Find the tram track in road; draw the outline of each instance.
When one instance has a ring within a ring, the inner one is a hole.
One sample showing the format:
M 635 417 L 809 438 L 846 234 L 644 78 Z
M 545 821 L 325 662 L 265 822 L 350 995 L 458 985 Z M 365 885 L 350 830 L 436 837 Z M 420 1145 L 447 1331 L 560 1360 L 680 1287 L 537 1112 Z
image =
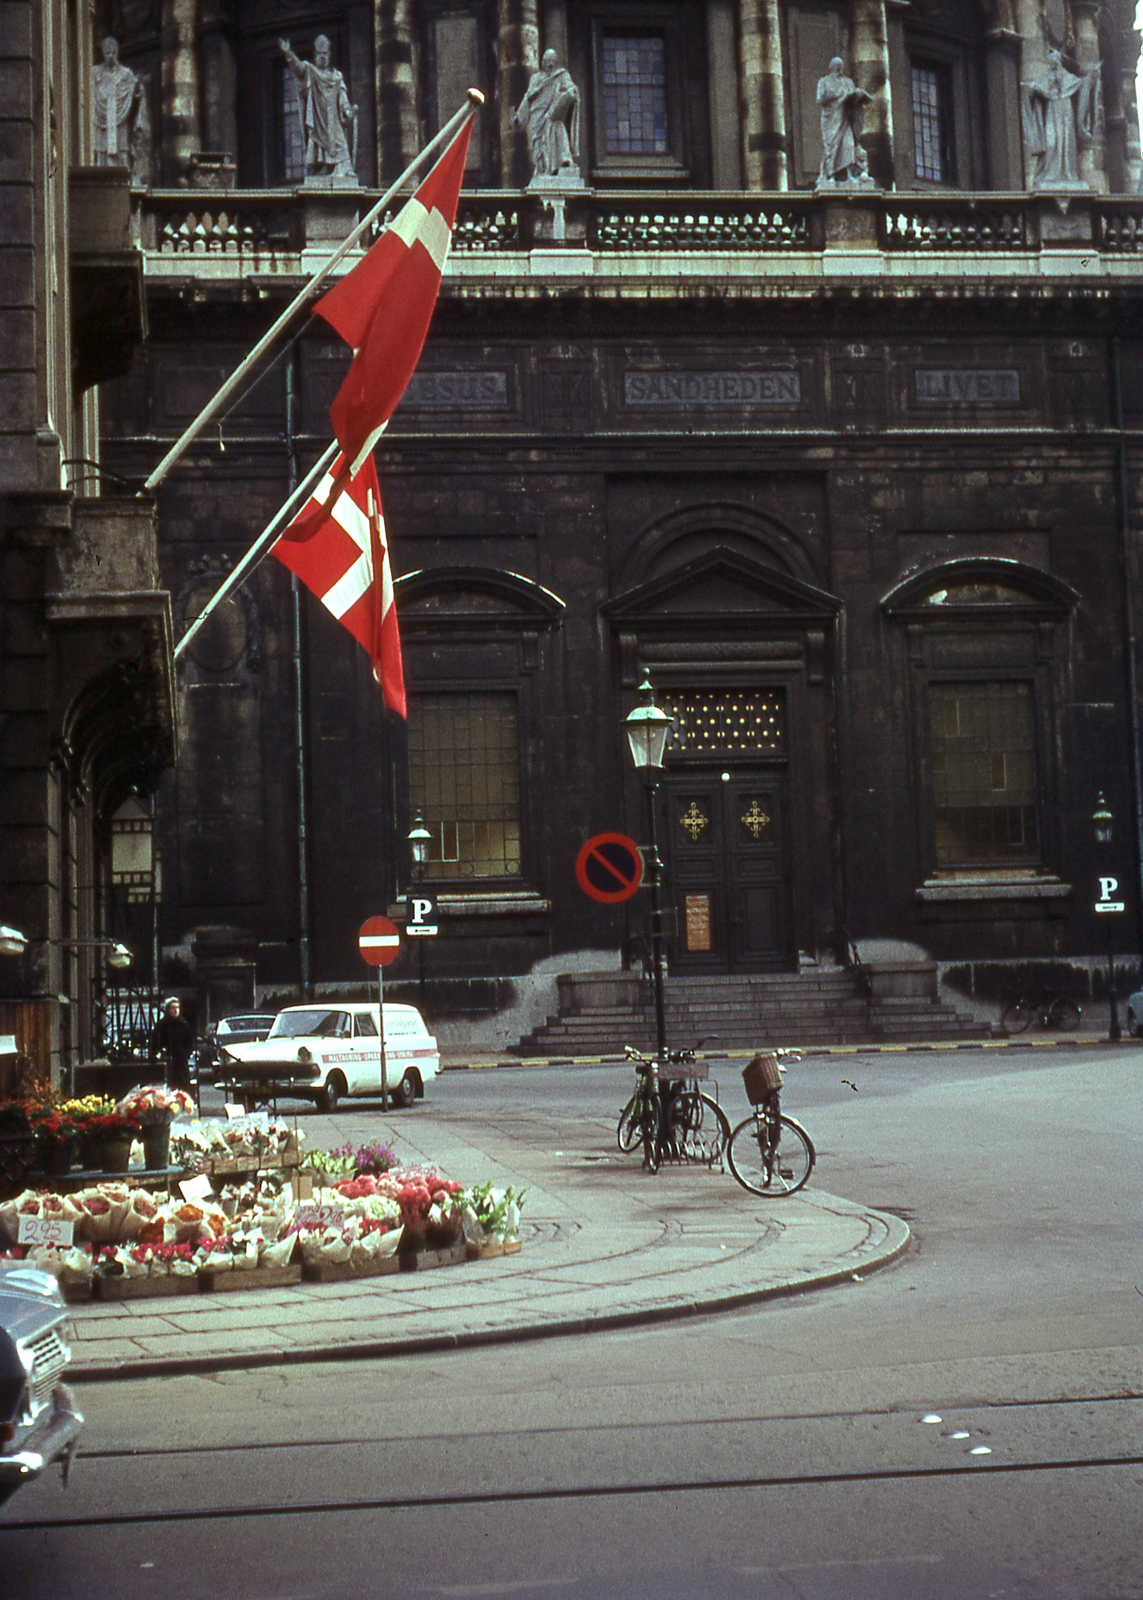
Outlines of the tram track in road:
M 406 1496 L 364 1497 L 335 1501 L 294 1501 L 288 1504 L 185 1508 L 148 1512 L 137 1511 L 76 1518 L 47 1518 L 0 1524 L 0 1534 L 24 1533 L 289 1517 L 376 1513 L 388 1511 L 502 1506 L 722 1492 L 733 1492 L 846 1484 L 905 1483 L 937 1479 L 1143 1467 L 1143 1454 L 913 1468 L 672 1480 Z
M 451 1459 L 453 1472 L 467 1478 L 463 1433 L 447 1429 L 411 1437 L 388 1428 L 370 1438 L 282 1439 L 86 1451 L 79 1460 L 85 1493 L 99 1494 L 100 1467 L 112 1472 L 125 1509 L 106 1508 L 106 1499 L 74 1515 L 0 1521 L 0 1534 L 267 1520 L 282 1516 L 323 1517 L 456 1508 L 503 1508 L 776 1490 L 800 1491 L 832 1485 L 920 1484 L 932 1480 L 1124 1471 L 1143 1468 L 1141 1398 L 1110 1394 L 1099 1397 L 948 1405 L 939 1411 L 876 1410 L 793 1415 L 703 1416 L 682 1421 L 599 1423 L 591 1426 L 503 1429 L 481 1435 L 480 1454 L 486 1487 L 437 1491 L 423 1486 L 436 1461 Z M 407 1482 L 399 1494 L 338 1494 L 333 1462 L 348 1474 L 347 1488 L 368 1480 L 372 1463 L 402 1458 Z M 217 1485 L 209 1505 L 157 1507 L 145 1486 L 160 1494 L 190 1480 Z M 687 1459 L 697 1471 L 665 1478 L 639 1469 L 638 1462 Z M 249 1462 L 254 1458 L 263 1495 L 257 1504 L 248 1500 Z M 230 1504 L 217 1487 L 229 1477 L 239 1492 Z M 758 1470 L 758 1457 L 787 1463 L 781 1470 Z M 315 1480 L 326 1485 L 326 1497 L 304 1495 Z M 507 1487 L 488 1482 L 502 1472 L 510 1474 Z M 536 1485 L 536 1475 L 566 1480 Z M 716 1470 L 737 1460 L 742 1470 Z

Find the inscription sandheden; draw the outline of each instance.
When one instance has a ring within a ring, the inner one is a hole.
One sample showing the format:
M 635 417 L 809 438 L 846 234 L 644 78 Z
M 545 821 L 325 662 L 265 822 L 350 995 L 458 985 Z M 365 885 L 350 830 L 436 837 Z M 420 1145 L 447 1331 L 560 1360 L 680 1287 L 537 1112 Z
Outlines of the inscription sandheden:
M 1020 375 L 1018 369 L 915 369 L 915 401 L 924 404 L 1012 404 L 1020 401 Z
M 403 396 L 404 405 L 422 408 L 447 408 L 451 407 L 480 408 L 506 407 L 508 403 L 508 375 L 506 371 L 423 371 L 413 374 Z
M 624 375 L 624 392 L 626 404 L 633 407 L 646 406 L 682 407 L 696 404 L 725 407 L 751 405 L 795 405 L 801 402 L 800 374 L 796 371 L 750 372 L 709 371 L 627 371 Z

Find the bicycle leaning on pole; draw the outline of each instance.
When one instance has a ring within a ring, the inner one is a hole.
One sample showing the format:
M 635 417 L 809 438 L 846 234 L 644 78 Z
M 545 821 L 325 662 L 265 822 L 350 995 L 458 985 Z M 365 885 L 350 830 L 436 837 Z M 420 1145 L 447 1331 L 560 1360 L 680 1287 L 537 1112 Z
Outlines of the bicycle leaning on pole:
M 666 1052 L 662 1058 L 639 1051 L 631 1046 L 625 1047 L 625 1057 L 634 1062 L 637 1076 L 636 1089 L 620 1114 L 617 1129 L 618 1148 L 628 1154 L 642 1144 L 645 1165 L 654 1173 L 664 1158 L 713 1165 L 721 1160 L 731 1134 L 729 1121 L 717 1102 L 698 1088 L 699 1080 L 707 1075 L 707 1066 L 695 1060 L 695 1051 L 704 1041 L 694 1048 Z
M 789 1196 L 802 1188 L 811 1174 L 817 1156 L 809 1135 L 797 1121 L 780 1113 L 781 1071 L 778 1058 L 802 1059 L 799 1050 L 777 1050 L 757 1054 L 743 1071 L 744 1086 L 753 1108 L 751 1115 L 736 1126 L 730 1136 L 726 1154 L 730 1170 L 736 1181 L 750 1192 L 767 1197 Z

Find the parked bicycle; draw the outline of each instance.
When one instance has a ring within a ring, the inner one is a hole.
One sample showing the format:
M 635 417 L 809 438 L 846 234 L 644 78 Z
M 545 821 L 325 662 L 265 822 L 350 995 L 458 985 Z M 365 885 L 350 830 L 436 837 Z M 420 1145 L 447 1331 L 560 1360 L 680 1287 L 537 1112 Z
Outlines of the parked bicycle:
M 801 1060 L 800 1052 L 780 1050 L 757 1054 L 743 1072 L 744 1084 L 753 1108 L 752 1113 L 732 1130 L 726 1152 L 730 1171 L 739 1184 L 751 1192 L 765 1197 L 784 1197 L 799 1191 L 809 1179 L 817 1156 L 808 1132 L 795 1120 L 780 1113 L 781 1070 L 779 1058 Z
M 721 1160 L 730 1136 L 730 1123 L 717 1101 L 699 1089 L 698 1081 L 707 1074 L 706 1064 L 697 1062 L 694 1048 L 667 1052 L 662 1059 L 627 1046 L 624 1055 L 635 1063 L 637 1078 L 635 1091 L 620 1113 L 616 1136 L 620 1150 L 628 1154 L 642 1144 L 645 1165 L 655 1173 L 664 1158 L 713 1165 Z
M 1013 1034 L 1025 1032 L 1038 1017 L 1041 1027 L 1073 1031 L 1077 1028 L 1081 1018 L 1081 1007 L 1075 1002 L 1046 989 L 1038 995 L 1023 994 L 1002 1012 L 1001 1025 L 1006 1033 Z

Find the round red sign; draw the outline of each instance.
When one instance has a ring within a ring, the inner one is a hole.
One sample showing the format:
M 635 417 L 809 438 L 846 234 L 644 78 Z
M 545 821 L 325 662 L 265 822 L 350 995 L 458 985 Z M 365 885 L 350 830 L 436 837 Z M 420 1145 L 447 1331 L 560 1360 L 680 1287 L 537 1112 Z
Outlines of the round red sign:
M 643 871 L 643 859 L 638 847 L 629 837 L 616 833 L 604 833 L 589 839 L 579 851 L 576 862 L 576 877 L 583 891 L 596 901 L 610 904 L 622 902 L 632 897 L 640 887 Z
M 390 964 L 400 952 L 400 932 L 393 922 L 384 917 L 377 916 L 369 919 L 362 925 L 359 934 L 359 948 L 364 961 L 371 966 L 384 966 Z

